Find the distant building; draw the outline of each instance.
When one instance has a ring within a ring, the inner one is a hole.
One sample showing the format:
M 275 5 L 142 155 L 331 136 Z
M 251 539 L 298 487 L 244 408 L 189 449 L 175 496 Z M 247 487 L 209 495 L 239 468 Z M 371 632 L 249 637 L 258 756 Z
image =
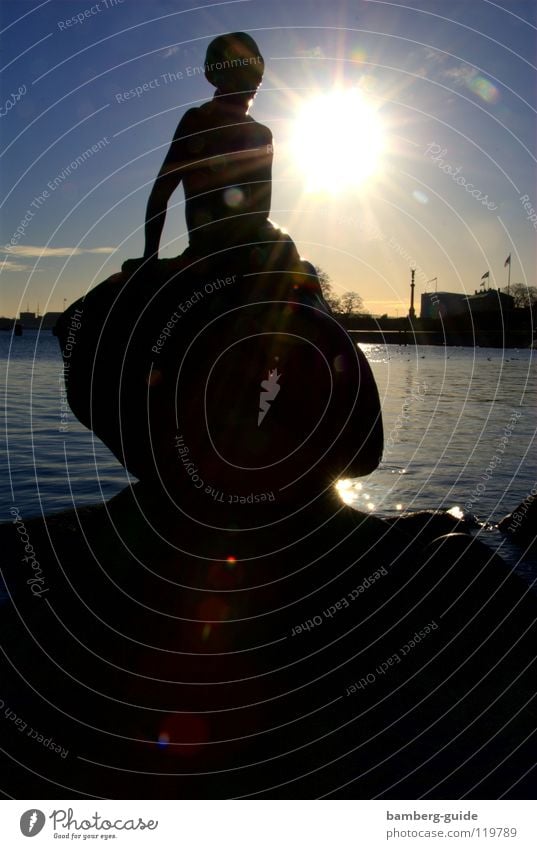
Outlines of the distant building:
M 46 312 L 42 319 L 42 327 L 48 329 L 52 329 L 56 325 L 57 321 L 62 314 L 62 312 Z
M 496 289 L 489 289 L 481 292 L 477 291 L 472 295 L 448 292 L 422 293 L 421 298 L 421 305 L 420 318 L 425 319 L 467 317 L 471 314 L 496 313 L 511 311 L 514 307 L 514 298 Z
M 421 296 L 421 302 L 420 319 L 433 319 L 464 315 L 468 312 L 467 296 L 461 293 L 441 292 L 423 293 Z
M 23 328 L 24 329 L 52 329 L 55 325 L 62 312 L 47 312 L 44 316 L 40 316 L 33 312 L 21 312 L 20 315 L 19 321 Z
M 482 292 L 476 290 L 474 295 L 467 297 L 472 313 L 493 312 L 505 312 L 514 309 L 514 298 L 498 290 L 490 289 Z
M 17 323 L 15 319 L 6 317 L 0 317 L 0 330 L 5 331 L 11 331 L 16 323 Z

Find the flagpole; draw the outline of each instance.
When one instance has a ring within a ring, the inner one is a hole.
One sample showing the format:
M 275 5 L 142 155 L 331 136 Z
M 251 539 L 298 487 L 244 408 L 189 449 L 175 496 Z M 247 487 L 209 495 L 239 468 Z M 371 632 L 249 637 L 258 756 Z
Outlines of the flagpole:
M 510 295 L 510 286 L 511 266 L 511 253 L 509 257 L 508 274 L 507 294 Z

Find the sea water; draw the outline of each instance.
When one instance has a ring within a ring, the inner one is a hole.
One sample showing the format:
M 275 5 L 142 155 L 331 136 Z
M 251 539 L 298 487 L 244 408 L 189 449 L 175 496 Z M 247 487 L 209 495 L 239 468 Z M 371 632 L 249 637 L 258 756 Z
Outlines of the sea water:
M 343 499 L 362 511 L 391 516 L 410 510 L 441 509 L 474 514 L 482 524 L 484 534 L 489 531 L 491 544 L 501 544 L 502 555 L 528 576 L 534 572 L 530 559 L 521 559 L 519 551 L 494 532 L 492 525 L 522 502 L 536 483 L 537 374 L 534 351 L 402 345 L 362 345 L 379 386 L 385 431 L 385 452 L 380 468 L 368 477 L 339 484 Z M 3 413 L 5 442 L 0 489 L 0 520 L 8 521 L 10 507 L 16 506 L 24 518 L 107 500 L 132 480 L 105 446 L 75 419 L 66 404 L 62 362 L 57 339 L 49 332 L 27 331 L 19 338 L 8 332 L 0 332 L 0 357 L 4 395 Z

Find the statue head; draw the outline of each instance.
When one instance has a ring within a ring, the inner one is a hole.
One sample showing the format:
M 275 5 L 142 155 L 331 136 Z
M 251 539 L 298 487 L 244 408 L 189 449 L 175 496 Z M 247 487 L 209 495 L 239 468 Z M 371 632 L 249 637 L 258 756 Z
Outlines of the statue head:
M 236 32 L 219 36 L 210 43 L 207 49 L 205 64 L 205 75 L 208 81 L 223 94 L 239 93 L 254 94 L 261 83 L 264 71 L 264 60 L 254 39 L 246 33 Z

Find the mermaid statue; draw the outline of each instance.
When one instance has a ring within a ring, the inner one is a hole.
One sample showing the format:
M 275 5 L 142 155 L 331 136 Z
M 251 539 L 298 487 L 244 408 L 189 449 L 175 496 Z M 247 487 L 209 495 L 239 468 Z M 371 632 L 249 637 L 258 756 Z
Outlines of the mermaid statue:
M 122 270 L 93 289 L 64 313 L 56 330 L 64 356 L 68 400 L 75 415 L 107 445 L 123 465 L 141 481 L 216 510 L 220 503 L 284 504 L 331 486 L 338 477 L 354 477 L 372 472 L 381 460 L 383 437 L 378 394 L 369 364 L 326 304 L 314 266 L 301 258 L 291 237 L 269 221 L 273 151 L 271 131 L 248 114 L 263 77 L 264 61 L 256 42 L 244 32 L 219 36 L 209 44 L 205 64 L 206 80 L 216 88 L 212 100 L 183 114 L 147 201 L 144 256 L 124 262 Z M 180 257 L 159 260 L 159 247 L 169 198 L 183 184 L 189 244 Z M 77 343 L 67 354 L 65 344 L 70 317 L 77 308 L 80 321 Z

